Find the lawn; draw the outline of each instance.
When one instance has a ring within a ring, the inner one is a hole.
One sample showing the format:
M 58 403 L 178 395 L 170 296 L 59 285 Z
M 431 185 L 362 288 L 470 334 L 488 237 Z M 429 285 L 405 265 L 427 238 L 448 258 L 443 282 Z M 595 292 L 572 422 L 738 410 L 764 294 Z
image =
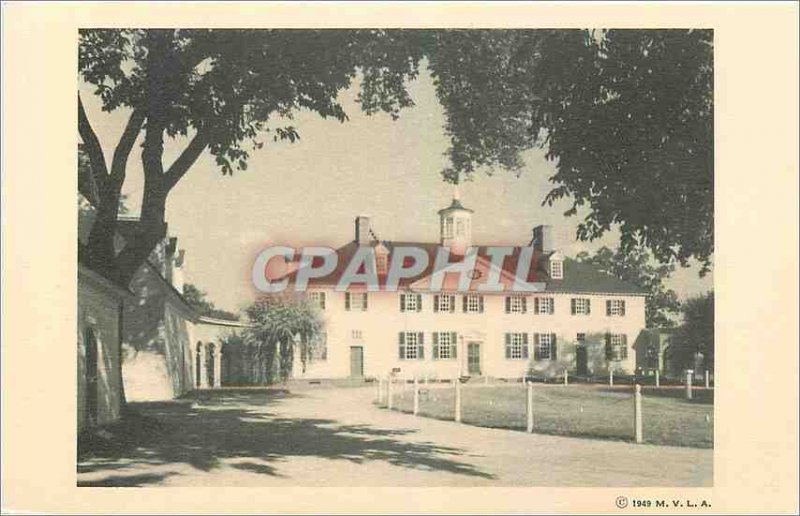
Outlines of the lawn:
M 566 386 L 536 384 L 533 389 L 534 397 L 534 432 L 559 435 L 626 440 L 633 440 L 633 396 L 631 387 L 618 387 L 575 385 Z M 644 388 L 642 402 L 644 442 L 652 444 L 713 448 L 713 391 L 698 390 L 693 400 L 683 399 L 683 389 L 663 388 Z M 462 385 L 462 423 L 479 426 L 525 430 L 526 425 L 526 392 L 522 384 L 498 385 L 467 385 Z M 420 387 L 420 415 L 439 419 L 452 420 L 454 416 L 454 387 L 450 385 L 432 385 Z M 413 412 L 413 389 L 394 385 L 394 408 L 406 412 Z

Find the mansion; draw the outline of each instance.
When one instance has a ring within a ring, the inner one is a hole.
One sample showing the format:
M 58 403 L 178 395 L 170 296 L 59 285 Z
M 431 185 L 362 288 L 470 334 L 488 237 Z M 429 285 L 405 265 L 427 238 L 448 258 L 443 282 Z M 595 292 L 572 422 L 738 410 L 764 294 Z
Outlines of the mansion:
M 378 239 L 366 215 L 355 218 L 355 240 L 336 250 L 339 266 L 325 276 L 309 280 L 307 294 L 320 307 L 325 328 L 304 371 L 295 368 L 294 376 L 307 379 L 381 377 L 391 373 L 435 379 L 462 376 L 488 376 L 498 378 L 519 378 L 525 375 L 551 377 L 563 375 L 565 369 L 572 375 L 585 376 L 607 374 L 609 370 L 632 374 L 636 364 L 635 345 L 645 327 L 645 291 L 559 253 L 550 226 L 536 226 L 529 245 L 510 248 L 511 254 L 503 258 L 501 270 L 487 253 L 487 247 L 472 243 L 472 212 L 455 197 L 449 207 L 439 211 L 441 238 L 437 243 L 401 242 Z M 356 284 L 343 291 L 336 288 L 344 272 L 344 266 L 363 245 L 373 247 L 378 276 L 383 280 L 395 249 L 409 247 L 424 249 L 433 265 L 438 248 L 448 247 L 452 256 L 464 255 L 466 249 L 477 248 L 477 257 L 468 289 L 446 278 L 441 289 L 431 289 L 432 265 L 413 277 L 401 280 L 397 291 L 360 289 Z M 478 287 L 490 275 L 507 285 L 506 290 L 490 292 Z M 520 276 L 518 264 L 526 246 L 533 256 L 525 278 Z M 509 286 L 518 281 L 537 284 L 535 291 L 512 291 Z M 288 275 L 290 282 L 297 279 L 297 270 Z

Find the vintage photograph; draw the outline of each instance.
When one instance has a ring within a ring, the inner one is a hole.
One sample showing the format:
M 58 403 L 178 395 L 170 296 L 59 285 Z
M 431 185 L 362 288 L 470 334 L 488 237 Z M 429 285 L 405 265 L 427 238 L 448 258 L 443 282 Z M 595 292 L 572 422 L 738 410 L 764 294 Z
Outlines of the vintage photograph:
M 712 487 L 715 479 L 714 127 L 715 35 L 713 28 L 395 29 L 82 28 L 77 34 L 77 443 L 76 484 L 80 487 L 371 487 Z

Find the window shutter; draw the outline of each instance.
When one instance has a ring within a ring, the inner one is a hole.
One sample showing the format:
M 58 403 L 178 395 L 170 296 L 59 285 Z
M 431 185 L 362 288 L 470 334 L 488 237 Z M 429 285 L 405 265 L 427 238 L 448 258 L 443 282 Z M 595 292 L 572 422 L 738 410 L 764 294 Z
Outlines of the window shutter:
M 349 292 L 345 292 L 345 310 L 348 311 L 350 310 L 350 294 Z
M 424 333 L 422 332 L 418 332 L 418 345 L 417 356 L 418 360 L 423 360 L 424 358 L 424 348 L 425 350 L 424 341 Z
M 552 333 L 550 337 L 551 339 L 551 360 L 557 360 L 557 345 L 556 334 Z
M 368 305 L 368 296 L 367 292 L 362 294 L 363 298 L 362 311 L 367 311 Z
M 434 295 L 434 312 L 437 313 L 439 312 L 439 295 Z
M 506 296 L 505 299 L 505 313 L 508 314 L 511 312 L 511 298 L 510 296 Z
M 320 308 L 323 310 L 325 310 L 325 306 L 326 294 L 327 293 L 323 292 L 320 295 Z
M 523 336 L 522 357 L 522 358 L 527 359 L 529 358 L 529 341 L 528 334 L 524 332 Z
M 621 300 L 623 301 L 620 301 L 620 307 L 621 309 L 620 314 L 621 316 L 625 316 L 626 310 L 626 304 L 625 300 Z
M 571 314 L 574 315 L 576 314 L 576 300 L 577 299 L 573 298 L 571 300 Z
M 523 314 L 527 313 L 527 297 L 522 297 L 522 312 Z
M 463 312 L 466 313 L 467 311 L 467 306 L 468 304 L 467 299 L 467 295 L 463 295 L 462 298 L 462 304 Z
M 422 296 L 421 294 L 417 294 L 417 312 L 421 312 L 422 310 Z
M 612 360 L 613 356 L 613 352 L 611 344 L 611 337 L 610 333 L 606 333 L 605 338 L 605 351 L 606 359 L 608 360 Z
M 399 357 L 400 361 L 405 359 L 405 336 L 403 332 L 399 332 Z
M 511 356 L 511 336 L 509 333 L 505 333 L 505 358 L 510 360 Z
M 611 316 L 612 312 L 612 301 L 610 300 L 606 300 L 606 314 L 607 316 Z
M 439 357 L 439 336 L 438 332 L 433 332 L 432 335 L 432 359 L 436 361 Z
M 450 296 L 450 312 L 453 313 L 455 312 L 455 295 L 451 295 L 453 296 Z
M 625 335 L 622 335 L 622 348 L 620 354 L 621 360 L 625 360 L 629 357 L 628 356 L 627 335 L 623 334 Z
M 540 299 L 537 297 L 535 297 L 534 300 L 534 312 L 535 314 L 539 314 L 540 312 Z
M 533 339 L 534 347 L 534 360 L 537 361 L 541 360 L 541 355 L 539 346 L 540 338 L 540 334 L 538 333 L 534 333 L 534 341 Z
M 590 315 L 591 313 L 591 299 L 587 298 L 586 301 L 586 315 Z
M 550 298 L 549 313 L 550 314 L 554 314 L 554 312 L 555 298 Z
M 406 306 L 405 299 L 405 294 L 400 294 L 400 310 L 401 312 L 405 312 L 405 304 Z
M 451 353 L 450 355 L 452 359 L 458 358 L 457 357 L 457 333 L 455 332 L 451 332 Z
M 483 296 L 479 296 L 479 312 L 482 313 L 484 312 L 484 300 Z

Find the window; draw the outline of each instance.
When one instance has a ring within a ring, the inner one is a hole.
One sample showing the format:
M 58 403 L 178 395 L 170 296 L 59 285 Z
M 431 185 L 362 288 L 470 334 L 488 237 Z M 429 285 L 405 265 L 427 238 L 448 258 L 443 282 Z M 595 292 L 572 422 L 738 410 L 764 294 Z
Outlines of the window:
M 363 336 L 362 331 L 360 330 L 352 330 L 351 333 L 351 338 L 354 340 L 362 340 Z
M 556 335 L 552 333 L 536 333 L 534 336 L 534 360 L 556 360 L 557 356 Z
M 607 316 L 625 316 L 625 300 L 615 299 L 606 300 L 606 312 Z
M 519 314 L 523 314 L 527 312 L 527 299 L 525 296 L 517 295 L 512 296 L 507 296 L 505 299 L 505 312 L 508 313 Z
M 571 309 L 572 315 L 590 315 L 591 312 L 590 299 L 586 298 L 572 298 L 571 301 Z
M 529 355 L 528 348 L 528 333 L 505 333 L 505 355 L 506 359 L 527 359 Z
M 455 296 L 451 295 L 434 295 L 434 312 L 448 312 L 453 313 L 455 310 Z
M 321 310 L 325 310 L 325 292 L 308 292 L 308 299 L 313 303 L 317 305 Z
M 585 344 L 586 340 L 586 334 L 584 333 L 577 333 L 576 338 L 578 344 Z
M 534 312 L 537 314 L 554 314 L 554 298 L 550 297 L 535 297 L 534 300 Z
M 448 217 L 443 220 L 443 224 L 442 233 L 444 239 L 453 239 L 453 217 Z
M 388 267 L 388 257 L 385 253 L 381 253 L 376 255 L 376 268 L 378 274 L 386 274 Z
M 433 335 L 433 358 L 442 360 L 457 359 L 457 336 L 456 332 L 435 332 Z
M 321 332 L 317 337 L 313 339 L 310 352 L 310 361 L 327 361 L 327 333 Z
M 563 262 L 560 260 L 554 260 L 550 262 L 550 275 L 551 279 L 563 279 Z
M 483 296 L 476 294 L 468 294 L 463 296 L 463 313 L 482 313 L 484 307 Z
M 627 342 L 627 335 L 621 334 L 606 334 L 606 359 L 612 361 L 619 361 L 627 359 L 628 355 Z
M 368 293 L 355 293 L 345 292 L 345 309 L 348 311 L 366 311 L 368 304 Z
M 400 294 L 400 308 L 401 312 L 420 312 L 422 309 L 422 296 L 419 294 Z
M 399 356 L 400 360 L 420 360 L 424 359 L 424 340 L 422 332 L 399 332 Z

